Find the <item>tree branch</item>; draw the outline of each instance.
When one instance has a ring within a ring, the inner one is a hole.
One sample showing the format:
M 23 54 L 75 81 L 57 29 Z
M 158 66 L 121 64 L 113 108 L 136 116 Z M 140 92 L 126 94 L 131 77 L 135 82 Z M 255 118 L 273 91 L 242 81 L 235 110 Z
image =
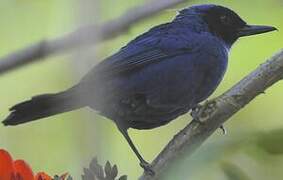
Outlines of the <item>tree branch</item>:
M 268 88 L 278 81 L 283 79 L 283 48 L 279 53 L 275 55 L 269 60 L 263 64 L 222 95 L 206 103 L 201 107 L 197 113 L 198 121 L 193 121 L 177 134 L 174 137 L 154 160 L 152 164 L 153 169 L 157 174 L 153 177 L 145 173 L 138 179 L 143 180 L 147 180 L 158 179 L 166 170 L 171 164 L 179 158 L 186 156 L 187 157 L 191 155 L 208 137 L 233 115 L 255 98 L 257 96 L 261 94 Z
M 143 5 L 135 7 L 129 10 L 122 16 L 99 26 L 97 25 L 91 25 L 84 27 L 79 28 L 75 31 L 58 38 L 49 40 L 43 40 L 31 46 L 22 49 L 7 55 L 7 56 L 0 58 L 0 74 L 4 73 L 8 71 L 39 60 L 48 56 L 57 54 L 65 52 L 72 49 L 92 45 L 93 42 L 103 41 L 112 38 L 116 37 L 120 34 L 127 31 L 133 24 L 138 22 L 144 19 L 156 14 L 162 10 L 181 3 L 188 0 L 156 0 L 154 1 L 150 1 Z

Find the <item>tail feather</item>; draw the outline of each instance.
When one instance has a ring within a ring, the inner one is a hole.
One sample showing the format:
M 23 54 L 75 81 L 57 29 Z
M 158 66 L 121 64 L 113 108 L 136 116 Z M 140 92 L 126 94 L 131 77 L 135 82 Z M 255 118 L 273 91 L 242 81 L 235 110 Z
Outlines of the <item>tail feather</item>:
M 2 123 L 6 126 L 11 125 L 16 125 L 29 122 L 32 121 L 50 116 L 65 112 L 71 111 L 85 106 L 82 100 L 79 100 L 79 99 L 76 95 L 75 91 L 72 89 L 66 91 L 54 94 L 45 94 L 33 97 L 31 100 L 25 101 L 14 106 L 10 108 L 11 113 L 10 114 Z

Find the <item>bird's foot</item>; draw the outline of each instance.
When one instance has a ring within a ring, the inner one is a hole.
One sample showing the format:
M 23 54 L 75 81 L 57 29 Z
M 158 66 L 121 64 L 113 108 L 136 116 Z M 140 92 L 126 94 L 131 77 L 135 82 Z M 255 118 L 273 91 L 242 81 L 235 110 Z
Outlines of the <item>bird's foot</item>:
M 202 121 L 201 121 L 199 117 L 203 112 L 205 108 L 202 108 L 202 105 L 198 104 L 196 106 L 191 109 L 190 115 L 192 116 L 193 120 L 194 121 L 201 124 L 204 122 Z M 225 128 L 223 124 L 220 126 L 219 127 L 222 131 L 223 135 L 226 135 L 227 134 L 227 130 Z M 209 101 L 206 101 L 203 106 L 203 107 L 208 106 L 209 108 L 210 104 L 209 106 Z
M 202 105 L 198 105 L 193 108 L 192 107 L 191 114 L 192 118 L 193 116 L 193 120 L 201 124 L 206 122 L 211 116 L 215 110 L 216 105 L 216 101 L 210 100 L 212 101 L 208 101 L 208 100 Z
M 154 170 L 153 170 L 151 165 L 145 161 L 141 162 L 140 161 L 140 166 L 144 169 L 145 173 L 150 174 L 148 175 L 154 176 L 155 174 Z
M 223 135 L 226 135 L 227 134 L 227 130 L 225 128 L 223 124 L 219 127 L 222 131 Z
M 196 106 L 191 109 L 191 113 L 190 114 L 194 121 L 200 122 L 199 118 L 199 114 L 201 107 L 201 105 L 197 104 Z

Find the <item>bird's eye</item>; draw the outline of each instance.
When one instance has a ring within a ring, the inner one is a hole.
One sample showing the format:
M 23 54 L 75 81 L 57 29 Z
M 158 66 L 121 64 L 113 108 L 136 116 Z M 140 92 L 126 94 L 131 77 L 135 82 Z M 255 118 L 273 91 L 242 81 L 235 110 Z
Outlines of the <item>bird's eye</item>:
M 220 17 L 220 20 L 222 24 L 226 25 L 230 25 L 231 24 L 231 20 L 228 16 L 224 15 Z

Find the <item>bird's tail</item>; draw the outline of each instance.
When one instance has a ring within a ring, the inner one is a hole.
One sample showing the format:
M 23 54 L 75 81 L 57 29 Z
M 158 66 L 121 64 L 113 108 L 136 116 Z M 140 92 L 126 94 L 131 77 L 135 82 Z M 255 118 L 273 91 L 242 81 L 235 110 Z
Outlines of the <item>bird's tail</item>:
M 45 94 L 33 97 L 31 100 L 25 101 L 16 105 L 11 108 L 10 109 L 11 112 L 9 116 L 2 122 L 5 126 L 12 125 L 16 125 L 29 122 L 61 113 L 71 111 L 85 106 L 85 105 L 82 100 L 78 100 L 80 99 L 76 96 L 77 93 L 76 88 L 72 88 L 66 91 L 54 94 Z

